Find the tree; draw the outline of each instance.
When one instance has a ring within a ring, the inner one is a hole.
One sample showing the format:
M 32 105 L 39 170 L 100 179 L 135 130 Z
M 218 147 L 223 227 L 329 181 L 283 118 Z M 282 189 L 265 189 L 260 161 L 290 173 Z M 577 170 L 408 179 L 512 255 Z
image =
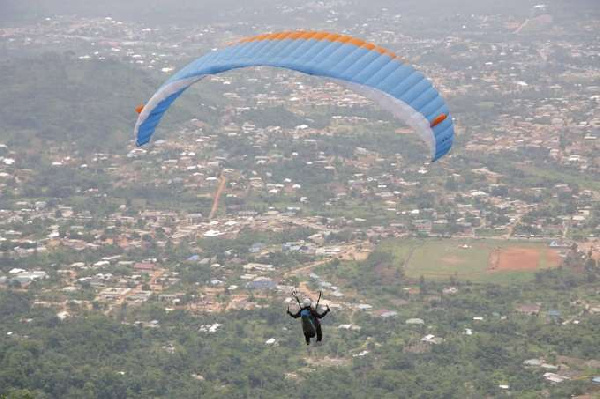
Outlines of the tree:
M 13 390 L 8 393 L 9 394 L 0 395 L 0 399 L 36 399 L 40 397 L 40 396 L 33 392 L 28 390 Z
M 588 271 L 593 271 L 597 266 L 597 261 L 594 259 L 590 257 L 588 257 L 585 261 L 585 269 Z
M 427 286 L 425 279 L 423 275 L 421 275 L 419 281 L 420 295 L 427 295 L 428 291 Z

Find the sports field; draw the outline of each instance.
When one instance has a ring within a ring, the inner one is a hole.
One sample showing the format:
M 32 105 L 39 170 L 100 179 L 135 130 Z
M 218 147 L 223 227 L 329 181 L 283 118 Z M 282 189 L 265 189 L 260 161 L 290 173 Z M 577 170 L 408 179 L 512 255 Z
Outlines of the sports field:
M 453 276 L 461 280 L 468 280 L 480 282 L 487 282 L 508 283 L 512 281 L 523 281 L 534 278 L 534 273 L 540 269 L 559 266 L 562 260 L 558 252 L 550 248 L 545 243 L 536 243 L 493 240 L 422 240 L 411 239 L 389 241 L 381 245 L 383 249 L 392 252 L 395 256 L 398 266 L 403 266 L 407 276 L 411 278 L 418 278 L 422 275 L 427 279 L 447 279 Z

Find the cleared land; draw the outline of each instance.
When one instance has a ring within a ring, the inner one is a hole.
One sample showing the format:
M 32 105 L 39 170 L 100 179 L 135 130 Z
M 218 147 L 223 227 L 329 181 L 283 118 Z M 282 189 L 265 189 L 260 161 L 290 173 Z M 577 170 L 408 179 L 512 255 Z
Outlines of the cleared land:
M 494 272 L 513 271 L 535 271 L 543 267 L 555 267 L 560 265 L 561 259 L 556 251 L 546 248 L 514 246 L 515 247 L 499 248 L 492 251 L 488 265 L 488 271 Z
M 541 243 L 516 242 L 493 240 L 446 240 L 442 241 L 424 240 L 398 240 L 384 243 L 382 248 L 393 253 L 399 266 L 403 266 L 407 277 L 418 278 L 422 275 L 428 279 L 446 279 L 453 277 L 463 280 L 482 281 L 504 283 L 532 279 L 536 271 L 546 268 L 559 266 L 562 260 L 558 252 Z

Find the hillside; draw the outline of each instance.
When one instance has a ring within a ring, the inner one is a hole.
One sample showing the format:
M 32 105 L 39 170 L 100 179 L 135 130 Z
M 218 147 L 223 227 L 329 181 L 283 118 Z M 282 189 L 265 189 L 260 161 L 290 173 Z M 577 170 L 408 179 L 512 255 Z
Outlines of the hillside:
M 3 88 L 3 94 L 0 98 L 0 140 L 12 147 L 24 147 L 34 150 L 49 146 L 74 142 L 77 149 L 83 152 L 115 150 L 131 144 L 133 126 L 136 119 L 135 106 L 149 97 L 165 77 L 140 72 L 125 64 L 106 61 L 83 61 L 55 53 L 50 53 L 35 58 L 4 62 L 0 64 L 0 84 Z M 181 121 L 193 116 L 208 120 L 212 119 L 208 113 L 193 109 L 199 98 L 189 94 L 165 120 L 164 127 L 168 129 L 170 120 Z

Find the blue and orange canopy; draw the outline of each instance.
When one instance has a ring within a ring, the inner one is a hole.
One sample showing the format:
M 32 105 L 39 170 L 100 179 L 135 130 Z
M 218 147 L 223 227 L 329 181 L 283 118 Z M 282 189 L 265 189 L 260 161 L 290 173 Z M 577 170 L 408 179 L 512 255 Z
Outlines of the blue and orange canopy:
M 281 67 L 308 74 L 330 78 L 370 98 L 415 129 L 428 145 L 432 161 L 437 160 L 451 149 L 454 136 L 454 128 L 447 105 L 434 87 L 424 76 L 387 49 L 350 36 L 318 31 L 287 31 L 245 38 L 221 50 L 211 52 L 194 61 L 168 79 L 139 111 L 139 116 L 135 126 L 136 144 L 140 146 L 148 143 L 163 115 L 177 97 L 193 84 L 207 75 L 216 74 L 243 67 L 260 66 Z

